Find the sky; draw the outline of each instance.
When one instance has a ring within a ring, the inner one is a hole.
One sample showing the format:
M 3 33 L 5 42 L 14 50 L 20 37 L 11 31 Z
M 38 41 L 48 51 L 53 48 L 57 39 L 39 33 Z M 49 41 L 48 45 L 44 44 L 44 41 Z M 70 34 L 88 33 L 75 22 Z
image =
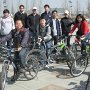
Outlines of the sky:
M 26 9 L 29 10 L 34 6 L 35 6 L 39 9 L 38 10 L 40 9 L 43 13 L 44 8 L 42 7 L 46 4 L 49 4 L 51 8 L 65 8 L 65 6 L 68 7 L 68 8 L 73 10 L 73 11 L 77 9 L 77 0 L 10 0 L 6 0 L 7 4 L 7 7 L 10 11 L 14 10 L 12 11 L 15 12 L 18 10 L 18 6 L 21 4 L 24 4 Z M 88 6 L 88 0 L 78 0 L 78 6 L 79 10 L 81 10 L 84 11 L 82 10 L 86 11 Z M 3 3 L 2 5 L 3 0 L 0 0 L 0 12 L 4 11 L 3 10 Z M 73 2 L 71 3 L 69 3 L 69 1 Z M 69 7 L 72 6 L 72 8 Z M 66 1 L 66 5 L 65 3 Z

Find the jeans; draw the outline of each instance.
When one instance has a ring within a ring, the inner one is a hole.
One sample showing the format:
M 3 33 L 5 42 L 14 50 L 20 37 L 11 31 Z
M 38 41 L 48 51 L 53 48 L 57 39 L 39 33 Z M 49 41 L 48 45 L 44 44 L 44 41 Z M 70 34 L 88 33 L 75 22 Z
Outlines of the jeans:
M 25 68 L 26 63 L 25 58 L 26 60 L 26 56 L 28 52 L 28 48 L 22 48 L 20 52 L 19 51 L 15 51 L 14 54 L 14 63 L 15 65 L 17 70 L 19 69 L 18 65 L 19 66 L 21 67 L 19 68 Z

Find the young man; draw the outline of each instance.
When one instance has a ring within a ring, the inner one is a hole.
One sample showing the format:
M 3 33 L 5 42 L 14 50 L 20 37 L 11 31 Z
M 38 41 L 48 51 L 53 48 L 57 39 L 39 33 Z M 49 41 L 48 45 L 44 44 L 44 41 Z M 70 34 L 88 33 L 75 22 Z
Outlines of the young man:
M 70 11 L 66 10 L 64 12 L 64 16 L 65 17 L 61 18 L 61 25 L 62 31 L 62 35 L 68 36 L 69 33 L 71 29 L 71 26 L 73 23 L 72 19 L 69 17 L 69 12 Z M 69 39 L 68 37 L 67 42 L 68 47 L 70 47 L 70 37 Z
M 31 13 L 27 18 L 27 24 L 29 28 L 30 32 L 32 36 L 32 38 L 33 38 L 37 39 L 38 31 L 40 18 L 40 15 L 37 14 L 37 7 L 33 7 L 32 11 L 32 15 Z
M 52 29 L 52 36 L 54 41 L 54 45 L 56 45 L 60 36 L 61 36 L 61 31 L 62 31 L 60 27 L 61 27 L 60 22 L 57 18 L 57 16 L 58 12 L 55 10 L 53 11 L 52 12 L 52 18 L 50 22 L 50 25 Z
M 0 37 L 2 37 L 8 35 L 12 29 L 15 29 L 14 21 L 12 17 L 11 18 L 10 13 L 8 9 L 5 9 L 3 12 L 3 16 L 0 20 Z M 7 41 L 8 53 L 9 57 L 10 56 L 11 52 L 10 48 L 11 50 L 11 39 Z
M 52 45 L 52 40 L 51 31 L 51 27 L 48 25 L 46 25 L 46 20 L 44 19 L 40 19 L 40 23 L 39 34 L 38 39 L 41 43 L 42 42 L 41 50 L 45 52 L 46 52 L 47 59 L 49 54 L 50 53 L 50 49 L 49 49 Z M 42 41 L 44 41 L 46 46 L 46 48 L 45 50 L 45 46 L 44 46 Z M 44 57 L 45 57 L 45 53 L 44 52 L 43 57 Z M 42 58 L 44 59 L 46 58 L 44 58 Z
M 25 8 L 24 5 L 20 5 L 19 7 L 19 11 L 15 14 L 14 19 L 14 21 L 15 23 L 17 19 L 18 21 L 18 19 L 23 21 L 25 24 L 25 28 L 27 28 L 27 14 L 25 13 L 24 8 Z
M 41 14 L 41 18 L 44 18 L 48 24 L 49 22 L 50 24 L 51 15 L 50 11 L 50 7 L 47 3 L 46 5 L 44 5 L 45 12 Z

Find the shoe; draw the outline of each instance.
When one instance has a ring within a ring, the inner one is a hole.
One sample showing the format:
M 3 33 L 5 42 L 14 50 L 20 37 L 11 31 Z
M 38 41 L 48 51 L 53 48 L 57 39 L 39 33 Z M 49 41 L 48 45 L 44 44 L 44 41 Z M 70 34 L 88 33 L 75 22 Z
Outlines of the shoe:
M 14 75 L 11 77 L 11 81 L 15 82 L 18 78 L 20 76 L 18 75 Z
M 21 73 L 25 73 L 26 71 L 26 70 L 22 68 L 18 71 Z
M 47 65 L 45 65 L 45 68 L 51 68 Z

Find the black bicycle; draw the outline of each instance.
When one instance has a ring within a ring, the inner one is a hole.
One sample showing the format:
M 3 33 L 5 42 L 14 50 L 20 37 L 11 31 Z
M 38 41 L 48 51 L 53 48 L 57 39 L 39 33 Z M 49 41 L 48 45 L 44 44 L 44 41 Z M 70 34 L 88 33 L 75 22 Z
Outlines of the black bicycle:
M 6 46 L 2 46 L 0 49 L 2 49 L 1 53 L 0 51 L 0 56 L 3 57 L 2 71 L 1 82 L 2 85 L 1 86 L 2 90 L 5 90 L 5 85 L 8 80 L 8 75 L 9 67 L 10 63 L 13 67 L 14 68 L 16 69 L 16 66 L 13 61 L 13 57 L 11 56 L 12 57 L 8 57 L 7 52 L 7 47 Z M 31 56 L 29 59 L 27 58 L 26 62 L 25 73 L 24 71 L 23 74 L 27 80 L 29 80 L 33 79 L 37 76 L 38 70 L 38 62 L 36 57 L 35 56 L 36 55 Z M 21 72 L 20 72 L 18 71 L 19 74 L 23 73 Z M 20 65 L 21 64 L 17 65 L 20 66 Z M 19 59 L 19 61 L 20 61 L 20 60 Z M 19 66 L 19 68 L 20 68 L 20 67 Z

